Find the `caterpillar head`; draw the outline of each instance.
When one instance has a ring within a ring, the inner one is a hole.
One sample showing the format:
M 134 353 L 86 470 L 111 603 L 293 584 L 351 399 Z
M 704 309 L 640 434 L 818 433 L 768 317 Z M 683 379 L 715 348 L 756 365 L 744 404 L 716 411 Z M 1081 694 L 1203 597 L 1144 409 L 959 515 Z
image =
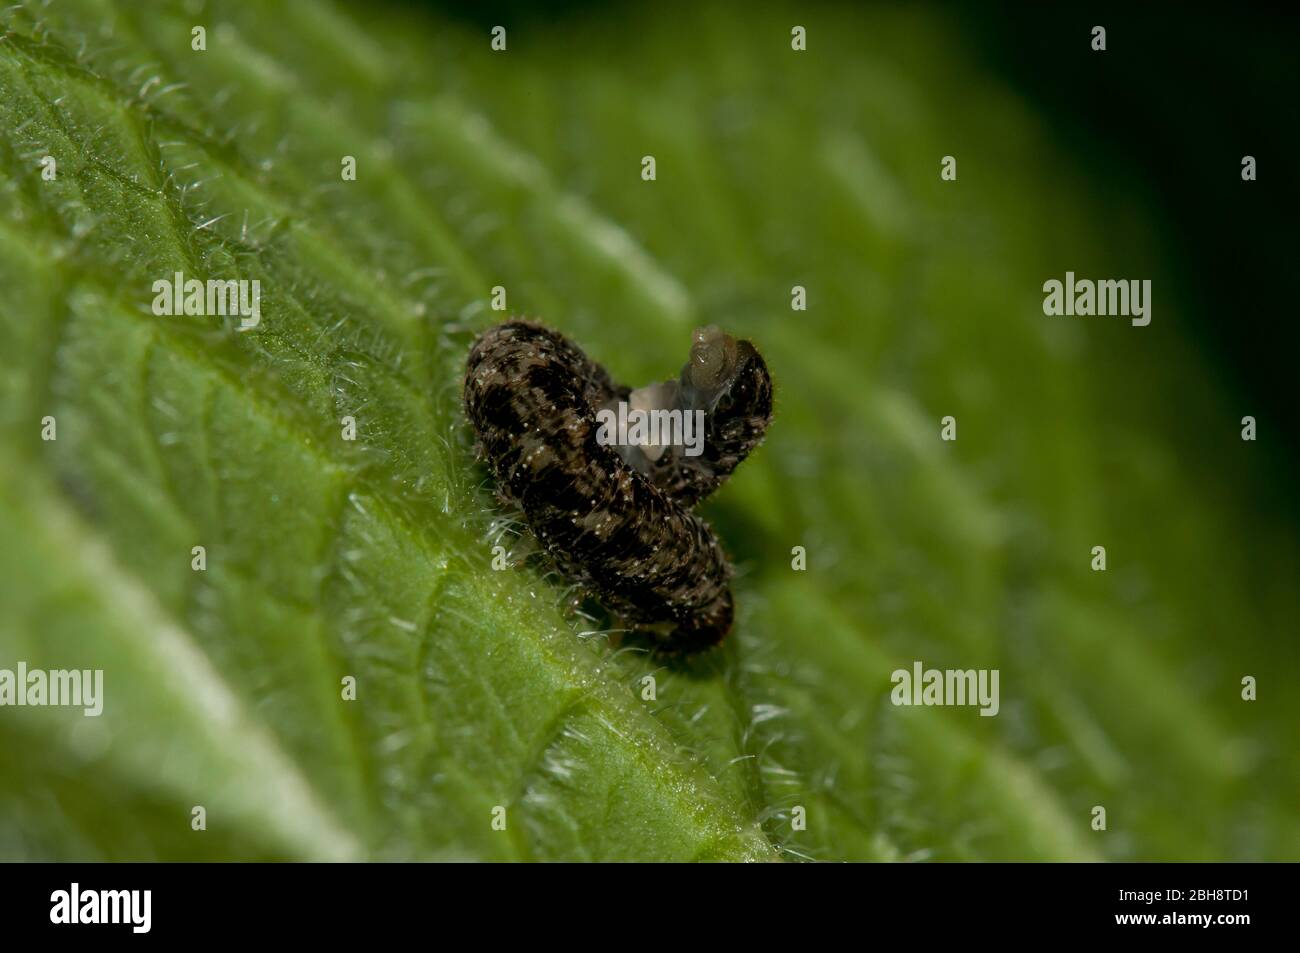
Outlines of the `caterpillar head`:
M 719 431 L 731 420 L 766 420 L 771 414 L 772 387 L 765 362 L 750 342 L 735 339 L 713 325 L 695 330 L 689 359 L 680 376 L 681 403 L 684 408 L 705 410 L 710 419 L 710 430 Z

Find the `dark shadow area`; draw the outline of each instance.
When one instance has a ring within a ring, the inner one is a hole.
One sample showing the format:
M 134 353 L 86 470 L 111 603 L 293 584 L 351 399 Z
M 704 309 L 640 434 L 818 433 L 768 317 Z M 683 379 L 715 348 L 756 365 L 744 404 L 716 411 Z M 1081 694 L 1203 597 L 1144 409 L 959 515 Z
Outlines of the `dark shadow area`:
M 957 3 L 951 7 L 972 52 L 1028 100 L 1087 174 L 1104 183 L 1117 167 L 1132 166 L 1166 215 L 1163 239 L 1185 285 L 1189 328 L 1195 341 L 1225 370 L 1225 384 L 1237 391 L 1243 405 L 1269 407 L 1284 430 L 1289 469 L 1294 469 L 1300 442 L 1300 422 L 1291 411 L 1300 334 L 1295 317 L 1295 215 L 1300 203 L 1293 165 L 1300 146 L 1295 119 L 1300 18 L 1297 12 L 1240 4 L 1226 5 Z M 1094 25 L 1106 27 L 1107 50 L 1094 53 L 1090 40 Z M 1242 181 L 1242 157 L 1256 157 L 1257 180 Z M 1074 45 L 1062 43 L 1062 35 L 1078 37 Z

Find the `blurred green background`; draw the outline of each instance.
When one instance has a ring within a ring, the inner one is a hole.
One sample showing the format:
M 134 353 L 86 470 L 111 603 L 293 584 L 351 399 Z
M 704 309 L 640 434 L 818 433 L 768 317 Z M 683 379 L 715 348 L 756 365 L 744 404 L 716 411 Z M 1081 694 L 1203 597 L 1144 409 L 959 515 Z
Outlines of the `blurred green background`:
M 1300 857 L 1295 423 L 1289 414 L 1296 338 L 1287 279 L 1295 185 L 1285 180 L 1290 21 L 1243 12 L 1171 25 L 1156 15 L 972 7 L 653 5 L 471 8 L 306 2 L 117 4 L 79 0 L 0 12 L 0 667 L 104 668 L 105 713 L 0 707 L 0 859 L 339 859 L 1294 860 Z M 779 387 L 771 438 L 706 509 L 738 564 L 738 630 L 719 653 L 671 668 L 617 644 L 566 607 L 570 592 L 533 560 L 493 573 L 491 546 L 528 550 L 475 464 L 459 400 L 460 368 L 499 284 L 512 311 L 559 327 L 631 385 L 674 374 L 695 324 L 717 323 L 758 343 Z M 262 327 L 241 335 L 217 318 L 153 316 L 151 282 L 175 273 L 262 281 Z M 931 668 L 999 668 L 1002 712 L 892 706 L 890 672 L 916 659 Z M 1153 280 L 1152 322 L 1043 316 L 1041 285 L 1065 274 Z M 1092 22 L 1108 24 L 1108 51 L 1088 50 Z M 1243 154 L 1258 156 L 1260 182 L 1240 181 Z M 957 157 L 958 181 L 939 180 L 942 156 Z M 791 286 L 807 288 L 808 311 L 790 311 Z M 808 51 L 790 50 L 792 25 L 807 27 Z M 507 51 L 490 50 L 489 29 L 507 26 Z M 944 415 L 958 419 L 957 441 L 938 439 Z M 1240 440 L 1245 414 L 1258 418 L 1259 440 Z M 1244 675 L 1258 678 L 1258 701 L 1240 700 Z M 192 546 L 207 547 L 207 571 L 191 571 Z M 344 155 L 357 157 L 357 181 L 339 179 Z M 1095 545 L 1108 550 L 1107 572 L 1089 570 Z M 342 416 L 356 416 L 358 440 L 340 439 Z M 1107 831 L 1090 829 L 1094 804 L 1107 807 Z M 58 180 L 41 180 L 43 156 L 58 158 Z M 807 547 L 807 571 L 790 569 L 794 545 Z M 639 178 L 645 154 L 656 156 L 657 181 Z M 44 416 L 57 418 L 57 441 L 39 439 Z

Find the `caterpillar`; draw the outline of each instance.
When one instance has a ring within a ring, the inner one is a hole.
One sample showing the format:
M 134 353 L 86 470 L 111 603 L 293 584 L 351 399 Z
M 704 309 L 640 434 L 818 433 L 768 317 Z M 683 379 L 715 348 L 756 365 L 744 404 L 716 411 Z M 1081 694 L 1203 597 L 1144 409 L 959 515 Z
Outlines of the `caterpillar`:
M 634 390 L 616 384 L 607 371 L 561 334 L 536 323 L 514 320 L 489 328 L 473 343 L 467 361 L 463 395 L 466 413 L 477 434 L 477 451 L 494 475 L 499 495 L 517 506 L 542 547 L 564 575 L 596 596 L 607 608 L 648 636 L 654 649 L 664 654 L 691 654 L 721 643 L 732 627 L 735 607 L 729 583 L 733 569 L 712 528 L 692 511 L 697 504 L 719 487 L 764 437 L 772 415 L 773 387 L 765 361 L 751 342 L 730 337 L 714 326 L 694 330 L 689 358 L 677 378 Z M 703 441 L 693 449 L 674 444 L 612 444 L 600 434 L 599 414 L 622 401 L 642 410 L 703 411 Z

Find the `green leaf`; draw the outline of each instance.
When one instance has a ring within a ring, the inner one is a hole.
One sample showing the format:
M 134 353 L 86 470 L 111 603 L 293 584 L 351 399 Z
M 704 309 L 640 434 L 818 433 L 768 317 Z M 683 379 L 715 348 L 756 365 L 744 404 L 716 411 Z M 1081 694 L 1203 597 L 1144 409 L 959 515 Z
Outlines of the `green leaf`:
M 810 10 L 808 53 L 793 54 L 783 18 L 721 7 L 612 13 L 510 27 L 508 52 L 491 52 L 486 27 L 391 6 L 72 2 L 0 12 L 0 668 L 104 670 L 104 714 L 54 707 L 0 707 L 0 857 L 7 859 L 1247 859 L 1295 857 L 1297 703 L 1282 692 L 1297 664 L 1274 637 L 1294 627 L 1297 544 L 1241 498 L 1258 463 L 1233 426 L 1237 408 L 1208 392 L 1175 409 L 1135 394 L 1184 393 L 1204 373 L 1194 352 L 1141 350 L 1176 333 L 1172 312 L 1142 332 L 1043 322 L 1040 283 L 1066 262 L 1107 275 L 1159 242 L 1145 229 L 1103 239 L 1080 223 L 1142 200 L 1064 177 L 1071 163 L 928 14 Z M 464 356 L 500 284 L 512 309 L 561 328 L 632 385 L 663 377 L 681 364 L 694 323 L 716 322 L 757 341 L 776 377 L 779 409 L 770 440 L 706 509 L 740 567 L 738 631 L 717 654 L 666 668 L 570 611 L 567 585 L 531 561 L 494 573 L 491 547 L 529 548 L 475 465 L 458 392 Z M 1001 712 L 893 706 L 890 673 L 912 665 L 1001 670 Z M 241 333 L 234 318 L 154 315 L 152 283 L 175 274 L 261 281 L 261 325 Z M 1212 473 L 1179 470 L 1178 461 L 1208 440 L 1221 465 Z M 939 182 L 938 163 L 961 143 L 960 189 Z M 1241 676 L 1260 677 L 1260 702 L 1240 701 Z M 943 415 L 959 418 L 959 441 L 937 440 Z M 1089 551 L 1106 544 L 1112 568 L 1091 573 Z M 808 288 L 808 312 L 788 310 L 794 284 Z M 657 181 L 639 179 L 644 154 L 657 156 Z M 1108 807 L 1108 831 L 1090 829 L 1095 804 Z M 791 569 L 791 547 L 807 547 L 808 571 Z M 340 178 L 342 157 L 357 158 L 356 182 Z

